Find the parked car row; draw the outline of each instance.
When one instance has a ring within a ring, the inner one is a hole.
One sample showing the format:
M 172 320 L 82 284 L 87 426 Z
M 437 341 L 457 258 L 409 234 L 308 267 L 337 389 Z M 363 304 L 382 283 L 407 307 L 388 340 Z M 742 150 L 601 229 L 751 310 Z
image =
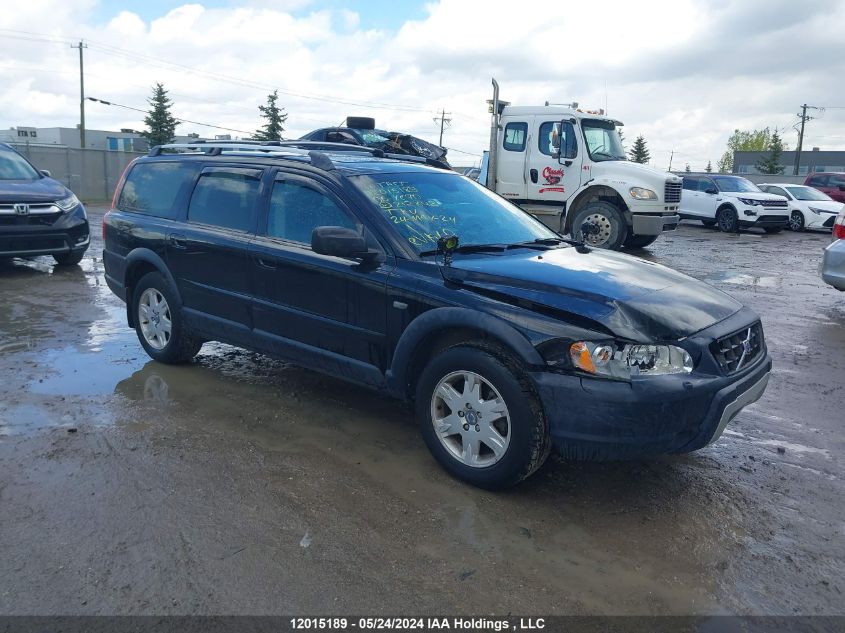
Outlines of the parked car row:
M 705 226 L 718 227 L 721 231 L 734 232 L 742 228 L 762 228 L 768 233 L 778 233 L 785 227 L 798 232 L 807 229 L 831 229 L 839 212 L 843 209 L 843 204 L 812 186 L 778 182 L 756 185 L 743 177 L 732 175 L 684 175 L 680 211 L 681 219 L 700 220 Z

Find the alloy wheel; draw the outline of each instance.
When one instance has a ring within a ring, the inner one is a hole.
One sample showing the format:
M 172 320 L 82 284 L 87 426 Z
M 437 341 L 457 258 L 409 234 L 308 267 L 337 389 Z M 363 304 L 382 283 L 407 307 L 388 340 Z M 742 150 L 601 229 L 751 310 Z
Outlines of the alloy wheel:
M 170 308 L 164 296 L 154 288 L 147 288 L 141 295 L 138 307 L 138 315 L 140 327 L 145 340 L 154 350 L 163 350 L 170 340 L 172 332 L 172 320 Z
M 457 371 L 448 374 L 438 382 L 431 399 L 431 420 L 437 437 L 452 457 L 465 465 L 477 468 L 488 467 L 498 462 L 506 453 L 511 439 L 511 425 L 508 409 L 498 390 L 484 377 L 472 371 Z
M 790 230 L 799 232 L 804 230 L 804 219 L 802 214 L 798 211 L 793 211 L 788 222 L 788 226 Z

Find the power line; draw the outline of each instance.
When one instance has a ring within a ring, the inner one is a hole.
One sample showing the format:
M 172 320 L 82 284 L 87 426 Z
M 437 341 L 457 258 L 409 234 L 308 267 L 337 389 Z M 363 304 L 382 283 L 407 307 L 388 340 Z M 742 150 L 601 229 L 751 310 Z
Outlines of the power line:
M 173 118 L 180 123 L 188 123 L 196 125 L 234 132 L 248 135 L 252 135 L 252 132 L 211 124 L 175 117 Z M 122 108 L 143 113 L 148 115 L 148 111 L 138 108 L 104 100 L 92 97 L 87 97 L 88 100 L 100 103 L 105 105 Z

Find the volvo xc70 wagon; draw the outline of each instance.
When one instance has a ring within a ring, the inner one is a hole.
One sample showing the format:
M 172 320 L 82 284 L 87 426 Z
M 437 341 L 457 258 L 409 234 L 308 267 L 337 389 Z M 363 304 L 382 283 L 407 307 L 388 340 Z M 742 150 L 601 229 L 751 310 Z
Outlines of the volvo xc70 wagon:
M 740 409 L 762 396 L 772 367 L 759 317 L 723 292 L 664 266 L 566 241 L 522 210 L 467 178 L 411 160 L 395 160 L 378 151 L 316 143 L 296 142 L 276 145 L 212 144 L 155 148 L 129 166 L 104 221 L 106 279 L 111 289 L 126 302 L 128 322 L 151 358 L 167 363 L 190 362 L 206 340 L 220 341 L 258 351 L 383 392 L 412 403 L 423 439 L 439 463 L 451 474 L 481 487 L 496 488 L 516 483 L 539 468 L 553 447 L 569 458 L 603 460 L 695 451 L 716 440 Z

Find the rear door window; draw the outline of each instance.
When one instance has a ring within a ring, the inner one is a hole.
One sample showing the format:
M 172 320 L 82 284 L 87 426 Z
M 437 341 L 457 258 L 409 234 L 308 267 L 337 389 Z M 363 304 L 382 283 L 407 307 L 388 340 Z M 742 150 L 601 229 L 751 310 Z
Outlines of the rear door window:
M 810 186 L 826 186 L 828 178 L 829 177 L 820 175 L 811 177 L 807 184 Z
M 239 231 L 250 232 L 254 231 L 255 226 L 262 171 L 258 169 L 242 168 L 229 168 L 207 167 L 203 171 L 193 192 L 188 211 L 188 221 Z
M 508 151 L 521 152 L 525 150 L 528 125 L 526 122 L 511 122 L 506 125 L 504 135 L 503 148 Z
M 200 170 L 198 165 L 185 162 L 170 161 L 168 162 L 144 162 L 136 164 L 128 174 L 118 200 L 117 207 L 122 210 L 146 214 L 158 217 L 173 219 L 178 216 L 179 201 L 193 183 L 196 173 Z

